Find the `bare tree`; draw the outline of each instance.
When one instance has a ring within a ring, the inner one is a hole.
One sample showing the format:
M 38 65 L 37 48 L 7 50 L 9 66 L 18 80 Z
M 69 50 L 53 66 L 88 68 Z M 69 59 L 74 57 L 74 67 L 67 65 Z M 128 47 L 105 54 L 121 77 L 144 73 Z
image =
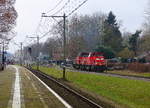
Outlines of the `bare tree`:
M 146 18 L 145 16 L 146 19 L 144 24 L 143 25 L 143 29 L 145 30 L 143 30 L 145 35 L 146 35 L 150 34 L 150 1 L 149 1 L 147 9 L 145 13 Z
M 145 14 L 146 16 L 145 23 L 143 25 L 143 37 L 141 38 L 140 45 L 141 52 L 142 52 L 146 53 L 144 52 L 149 53 L 150 49 L 150 2 L 149 0 L 148 7 L 145 13 L 147 14 Z
M 15 26 L 16 22 L 15 22 L 17 17 L 17 13 L 14 7 L 15 0 L 0 0 L 0 33 L 2 34 L 8 32 L 10 32 L 13 28 Z
M 66 25 L 67 43 L 67 58 L 71 58 L 71 59 L 75 57 L 79 52 L 86 51 L 92 51 L 100 42 L 100 38 L 102 34 L 102 24 L 104 23 L 101 23 L 104 19 L 106 16 L 102 13 L 96 13 L 90 16 L 88 15 L 81 16 L 83 15 L 74 15 L 66 20 Z M 63 51 L 63 21 L 60 20 L 57 24 L 52 27 L 52 31 L 51 29 L 54 38 L 46 44 L 49 46 L 49 52 L 52 48 L 52 45 L 54 48 L 54 45 L 50 44 L 51 43 L 57 44 L 55 46 L 55 48 L 59 49 L 57 51 L 53 51 L 54 55 L 58 55 L 55 53 L 57 53 L 60 55 L 62 55 Z M 52 42 L 53 41 L 55 42 Z

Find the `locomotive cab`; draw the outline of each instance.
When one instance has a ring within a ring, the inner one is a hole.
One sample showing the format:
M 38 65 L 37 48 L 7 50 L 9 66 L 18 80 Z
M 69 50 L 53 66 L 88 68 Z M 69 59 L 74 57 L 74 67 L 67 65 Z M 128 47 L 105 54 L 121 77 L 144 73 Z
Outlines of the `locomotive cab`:
M 98 71 L 104 71 L 106 68 L 106 61 L 103 55 L 103 53 L 97 52 L 92 52 L 89 59 L 90 63 L 90 64 L 87 65 L 90 66 L 91 70 Z

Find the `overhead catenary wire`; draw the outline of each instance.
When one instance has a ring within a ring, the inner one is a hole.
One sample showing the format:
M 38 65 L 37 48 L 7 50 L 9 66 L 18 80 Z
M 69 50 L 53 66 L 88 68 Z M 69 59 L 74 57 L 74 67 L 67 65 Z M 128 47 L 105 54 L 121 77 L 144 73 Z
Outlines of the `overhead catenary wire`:
M 89 0 L 85 0 L 80 4 L 79 4 L 75 9 L 70 12 L 67 16 L 68 17 L 74 13 L 76 11 Z
M 36 34 L 38 30 L 41 25 L 42 19 L 44 18 L 41 17 L 38 25 L 36 29 Z
M 44 35 L 39 38 L 40 40 L 46 36 L 52 31 L 50 29 L 49 31 L 44 34 Z
M 36 31 L 36 35 L 43 35 L 43 33 L 47 30 L 49 30 L 48 27 L 49 26 L 47 22 L 48 22 L 46 18 L 44 21 L 41 17 L 41 19 L 38 26 Z
M 67 0 L 63 6 L 56 12 L 52 15 L 52 16 L 57 14 L 63 10 L 67 5 L 69 5 L 70 2 L 72 5 L 71 1 L 74 2 L 71 0 Z M 85 0 L 80 4 L 67 15 L 69 16 L 75 12 L 77 10 L 84 4 L 89 0 Z M 59 3 L 63 2 L 61 1 L 59 1 L 57 5 L 54 7 L 57 7 Z M 54 8 L 53 7 L 53 9 L 54 9 Z
M 20 45 L 15 42 L 16 41 L 12 41 L 10 42 L 20 48 Z
M 47 13 L 49 13 L 56 9 L 63 1 L 64 0 L 60 0 L 52 9 L 46 12 Z
M 64 6 L 54 13 L 52 16 L 57 14 L 63 10 L 70 2 L 72 0 L 68 0 L 64 5 Z
M 46 19 L 42 22 L 40 23 L 42 23 L 39 27 L 38 31 L 35 33 L 40 36 L 41 34 L 42 36 L 45 31 L 46 33 L 48 29 L 49 31 L 49 26 L 48 22 L 52 22 L 47 20 L 49 19 Z
M 41 39 L 48 35 L 51 31 L 50 29 L 48 32 L 47 32 L 42 36 L 39 38 Z M 63 25 L 61 25 L 62 21 L 58 22 L 54 17 L 52 17 L 54 21 L 55 20 L 57 23 L 57 25 L 61 26 Z M 59 32 L 60 32 L 60 31 L 59 30 Z
M 49 30 L 47 26 L 41 27 L 43 30 L 47 29 L 49 31 L 43 34 L 40 30 L 40 32 L 42 36 L 39 38 L 41 39 L 48 35 L 51 31 L 51 29 Z
M 66 13 L 66 17 L 69 17 L 70 16 L 76 11 L 84 4 L 89 0 L 86 0 L 82 1 L 78 0 L 81 2 L 77 2 L 77 0 L 73 1 L 75 0 L 66 0 L 66 2 L 62 2 L 65 0 L 60 0 L 52 9 L 46 12 L 46 14 L 51 13 L 53 12 L 52 16 L 55 15 L 61 14 L 59 15 Z M 52 24 L 54 23 L 47 23 L 47 22 L 46 18 L 44 21 L 43 18 L 42 16 L 37 26 L 35 33 L 36 35 L 40 36 L 39 39 L 40 40 L 47 36 L 48 35 L 52 32 L 52 29 L 49 29 L 50 25 L 52 28 Z M 52 35 L 55 36 L 56 36 L 55 41 L 59 43 L 61 46 L 62 42 L 61 34 L 61 30 L 62 29 L 58 30 L 58 34 L 56 35 Z M 30 43 L 30 46 L 33 42 L 34 45 L 35 41 L 33 39 L 31 40 L 30 41 L 30 42 L 27 40 L 26 41 L 27 37 L 24 42 L 24 43 L 28 44 L 27 46 L 29 46 Z M 57 22 L 57 24 L 60 26 L 62 22 L 61 20 L 57 21 L 54 17 L 53 19 Z M 14 44 L 19 47 L 21 46 L 16 43 L 14 41 L 13 44 Z M 63 6 L 62 7 L 58 8 L 59 6 Z M 65 5 L 61 5 L 61 3 L 63 4 Z M 59 9 L 58 11 L 55 9 Z M 51 34 L 50 36 L 52 36 Z M 77 4 L 74 4 L 75 3 Z
M 40 38 L 40 40 L 48 35 L 51 31 L 51 29 L 49 30 L 47 29 L 48 27 L 46 26 L 48 26 L 50 25 L 44 26 L 46 22 L 47 25 L 46 20 L 44 22 L 43 26 L 41 23 L 43 23 L 42 20 L 42 18 L 41 18 L 37 28 L 36 31 L 36 35 L 38 31 L 40 34 L 41 35 L 42 35 Z M 84 4 L 89 0 L 84 0 L 84 1 L 74 8 L 70 13 L 68 11 L 69 15 L 68 13 L 66 17 L 68 17 L 74 13 L 76 11 Z M 71 4 L 71 0 L 67 0 L 63 6 L 57 11 L 53 14 L 51 15 L 53 16 L 61 12 L 61 10 L 62 12 L 64 8 L 65 9 L 67 5 L 69 5 L 70 2 Z M 54 7 L 55 8 L 53 8 L 46 13 L 49 13 L 55 10 L 63 1 L 64 0 L 60 0 Z M 61 25 L 61 20 L 59 23 L 56 19 L 52 18 L 58 23 L 56 24 Z M 43 34 L 43 33 L 41 32 L 45 32 L 45 26 L 46 28 L 48 31 L 49 32 L 47 32 Z M 42 28 L 42 31 L 41 30 Z
M 67 15 L 67 17 L 68 17 L 76 11 L 84 4 L 89 0 L 85 0 L 80 4 Z M 58 13 L 63 9 L 64 9 L 67 4 L 68 6 L 68 3 L 72 0 L 68 0 L 62 8 L 52 15 L 54 15 Z M 47 36 L 47 33 L 48 35 L 51 31 L 50 29 L 48 32 L 43 35 L 40 39 L 45 38 L 43 37 Z M 54 17 L 52 17 L 57 23 L 58 25 L 62 26 L 61 24 L 61 20 L 59 23 Z
M 64 21 L 63 20 L 59 22 L 53 17 L 52 16 L 53 20 L 55 20 L 57 24 L 58 25 L 62 27 L 64 26 L 60 24 Z

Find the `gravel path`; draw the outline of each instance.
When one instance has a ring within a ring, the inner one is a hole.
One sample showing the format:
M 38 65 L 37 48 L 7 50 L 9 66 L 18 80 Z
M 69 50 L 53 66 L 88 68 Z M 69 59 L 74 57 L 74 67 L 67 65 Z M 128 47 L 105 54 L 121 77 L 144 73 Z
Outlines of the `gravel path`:
M 110 73 L 103 73 L 93 72 L 83 71 L 79 70 L 69 69 L 70 71 L 75 72 L 79 72 L 89 74 L 94 74 L 101 75 L 114 77 L 125 78 L 135 80 L 149 81 L 150 81 L 150 77 L 146 77 L 134 76 L 122 75 Z

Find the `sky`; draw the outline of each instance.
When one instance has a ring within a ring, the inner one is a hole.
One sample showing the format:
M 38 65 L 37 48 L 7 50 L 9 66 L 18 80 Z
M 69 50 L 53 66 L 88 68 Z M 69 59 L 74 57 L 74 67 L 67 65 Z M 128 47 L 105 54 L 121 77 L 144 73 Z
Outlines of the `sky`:
M 111 10 L 116 16 L 117 20 L 121 21 L 122 23 L 121 29 L 123 32 L 123 30 L 127 31 L 134 32 L 138 29 L 140 29 L 142 24 L 144 21 L 145 17 L 144 13 L 147 7 L 148 1 L 149 0 L 88 0 L 83 6 L 76 11 L 77 14 L 83 14 L 81 15 L 88 14 L 92 14 L 98 12 L 109 13 Z M 12 43 L 16 42 L 19 46 L 20 42 L 23 42 L 24 47 L 25 46 L 28 44 L 24 41 L 28 40 L 26 38 L 27 34 L 29 36 L 33 34 L 35 34 L 37 27 L 41 18 L 41 13 L 45 13 L 54 8 L 56 5 L 60 0 L 16 0 L 15 8 L 18 13 L 18 17 L 16 22 L 17 24 L 15 28 L 15 30 L 17 33 L 16 37 L 14 38 L 13 42 L 10 43 L 8 51 L 13 53 L 20 48 Z M 59 15 L 63 13 L 64 12 L 68 13 L 69 12 L 75 7 L 83 0 L 71 0 L 64 10 L 63 11 L 59 13 Z M 56 12 L 64 5 L 67 0 L 63 0 L 57 7 L 56 9 L 46 14 L 50 15 Z M 45 40 L 40 40 L 43 41 Z

